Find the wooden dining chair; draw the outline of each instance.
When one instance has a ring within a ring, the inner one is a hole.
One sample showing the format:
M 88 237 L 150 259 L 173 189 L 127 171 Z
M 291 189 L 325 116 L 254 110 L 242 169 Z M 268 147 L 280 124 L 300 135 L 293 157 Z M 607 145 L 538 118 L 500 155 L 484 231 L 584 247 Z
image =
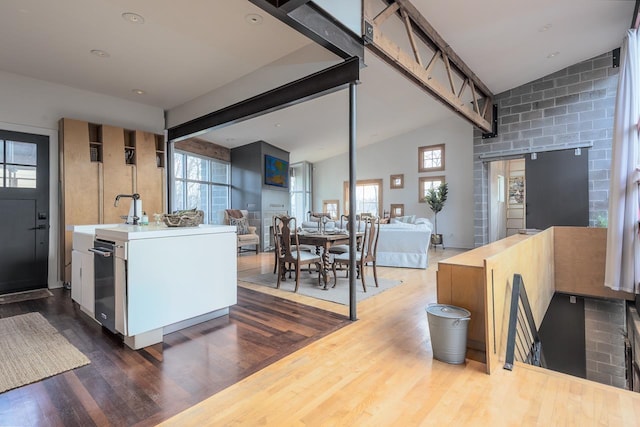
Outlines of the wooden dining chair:
M 372 267 L 375 285 L 379 288 L 377 276 L 376 261 L 377 246 L 379 235 L 379 218 L 376 217 L 364 218 L 364 234 L 360 248 L 356 253 L 356 262 L 357 272 L 361 280 L 364 292 L 366 292 L 366 288 L 364 267 L 370 263 Z M 348 276 L 348 267 L 350 260 L 349 252 L 339 254 L 335 254 L 332 264 L 332 268 L 335 280 L 333 287 L 337 285 L 337 267 L 347 266 L 347 278 Z
M 349 244 L 341 244 L 339 245 L 334 245 L 329 248 L 329 253 L 334 255 L 348 253 L 349 251 Z M 349 231 L 349 215 L 342 214 L 340 218 L 340 228 L 345 228 Z M 356 215 L 356 231 L 360 231 L 362 222 L 359 215 Z
M 281 280 L 287 272 L 287 264 L 290 269 L 295 268 L 295 280 L 296 280 L 294 292 L 298 291 L 301 266 L 315 264 L 318 272 L 318 280 L 320 280 L 321 260 L 320 256 L 304 250 L 300 246 L 297 231 L 296 221 L 295 217 L 289 217 L 284 215 L 274 217 L 274 231 L 276 248 L 277 266 L 277 283 L 276 288 L 279 288 Z
M 273 216 L 272 219 L 271 235 L 273 239 L 274 245 L 275 247 L 275 243 L 278 238 L 277 233 L 276 227 L 278 226 L 276 223 L 276 217 L 278 216 Z M 277 245 L 274 254 L 274 266 L 273 273 L 276 274 L 278 270 L 278 256 Z M 315 247 L 311 247 L 307 245 L 300 245 L 299 247 L 301 251 L 311 252 L 315 252 Z M 296 252 L 296 244 L 291 247 L 292 252 Z M 309 272 L 311 272 L 310 264 L 309 266 Z M 288 271 L 291 272 L 290 265 Z

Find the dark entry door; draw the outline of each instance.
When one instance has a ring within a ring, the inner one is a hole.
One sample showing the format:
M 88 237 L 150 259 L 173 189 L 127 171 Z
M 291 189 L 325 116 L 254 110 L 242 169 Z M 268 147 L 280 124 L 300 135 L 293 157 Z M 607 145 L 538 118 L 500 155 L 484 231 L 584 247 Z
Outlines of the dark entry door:
M 589 216 L 588 161 L 588 150 L 582 147 L 580 155 L 576 155 L 574 149 L 537 153 L 537 159 L 533 160 L 527 155 L 525 163 L 526 207 L 526 228 L 545 229 L 551 226 L 588 226 Z
M 0 130 L 0 294 L 43 288 L 47 287 L 49 224 L 49 138 L 45 136 Z

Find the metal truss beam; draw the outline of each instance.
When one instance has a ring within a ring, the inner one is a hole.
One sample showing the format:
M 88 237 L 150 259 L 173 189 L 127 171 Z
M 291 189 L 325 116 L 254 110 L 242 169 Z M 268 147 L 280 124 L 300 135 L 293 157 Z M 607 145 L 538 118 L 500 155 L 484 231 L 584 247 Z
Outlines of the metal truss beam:
M 364 38 L 369 49 L 447 106 L 485 132 L 493 132 L 493 108 L 489 108 L 493 103 L 493 95 L 488 88 L 473 72 L 420 13 L 409 0 L 385 0 L 386 7 L 375 17 L 364 16 Z M 404 50 L 381 31 L 381 26 L 388 19 L 400 19 L 405 28 L 411 50 L 410 52 Z M 427 46 L 426 51 L 435 52 L 425 66 L 421 55 L 420 42 Z M 440 64 L 445 68 L 446 80 L 440 82 L 434 73 L 436 64 Z M 459 77 L 462 82 L 457 88 L 454 76 Z M 376 0 L 364 0 L 370 4 Z M 465 95 L 472 100 L 465 101 Z

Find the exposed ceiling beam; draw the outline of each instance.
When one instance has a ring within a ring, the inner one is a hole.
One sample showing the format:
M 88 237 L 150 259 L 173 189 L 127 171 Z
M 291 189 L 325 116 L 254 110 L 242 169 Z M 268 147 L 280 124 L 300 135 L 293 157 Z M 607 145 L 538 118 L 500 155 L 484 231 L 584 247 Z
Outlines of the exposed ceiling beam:
M 359 81 L 359 59 L 355 57 L 336 65 L 237 103 L 168 129 L 168 140 L 173 142 L 206 133 L 214 129 L 233 124 L 334 92 L 347 87 L 351 83 Z
M 344 59 L 355 57 L 360 58 L 360 64 L 364 65 L 364 48 L 361 38 L 345 27 L 324 11 L 309 1 L 291 0 L 284 2 L 276 0 L 248 0 L 252 3 L 317 43 Z M 274 3 L 282 5 L 278 8 Z
M 409 0 L 396 0 L 400 7 L 406 11 L 430 40 L 434 43 L 438 50 L 442 51 L 448 57 L 450 62 L 463 74 L 472 80 L 477 88 L 484 93 L 492 94 L 489 89 L 475 74 L 440 35 L 437 31 L 426 19 Z
M 437 32 L 408 0 L 396 0 L 395 3 L 385 0 L 388 6 L 372 18 L 365 16 L 365 31 L 364 38 L 369 49 L 457 113 L 485 132 L 493 132 L 493 110 L 486 107 L 492 103 L 493 95 L 487 87 L 451 48 Z M 395 41 L 384 35 L 381 29 L 382 24 L 393 16 L 399 18 L 406 29 L 411 52 L 405 51 Z M 425 68 L 416 41 L 421 40 L 433 54 Z M 447 80 L 441 81 L 434 75 L 435 65 L 440 63 L 444 68 Z M 454 73 L 462 82 L 459 89 L 456 88 Z M 470 92 L 470 96 L 464 97 L 465 92 Z M 364 7 L 366 11 L 373 9 Z M 364 0 L 370 2 L 375 0 Z
M 267 0 L 272 4 L 282 10 L 286 13 L 288 13 L 305 4 L 311 0 Z

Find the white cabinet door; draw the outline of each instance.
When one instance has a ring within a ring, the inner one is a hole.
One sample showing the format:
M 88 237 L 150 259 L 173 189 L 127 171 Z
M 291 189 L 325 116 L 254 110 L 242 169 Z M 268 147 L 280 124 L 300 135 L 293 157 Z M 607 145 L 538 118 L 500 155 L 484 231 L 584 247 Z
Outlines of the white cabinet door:
M 89 315 L 94 315 L 94 270 L 93 255 L 79 251 L 73 250 L 72 255 L 71 298 L 79 304 Z
M 72 272 L 71 279 L 71 294 L 72 300 L 82 305 L 82 253 L 73 249 L 72 254 L 72 261 L 71 268 Z
M 81 253 L 82 257 L 82 293 L 81 304 L 88 314 L 94 315 L 95 308 L 94 307 L 95 302 L 94 299 L 95 292 L 94 287 L 94 258 L 93 254 Z

